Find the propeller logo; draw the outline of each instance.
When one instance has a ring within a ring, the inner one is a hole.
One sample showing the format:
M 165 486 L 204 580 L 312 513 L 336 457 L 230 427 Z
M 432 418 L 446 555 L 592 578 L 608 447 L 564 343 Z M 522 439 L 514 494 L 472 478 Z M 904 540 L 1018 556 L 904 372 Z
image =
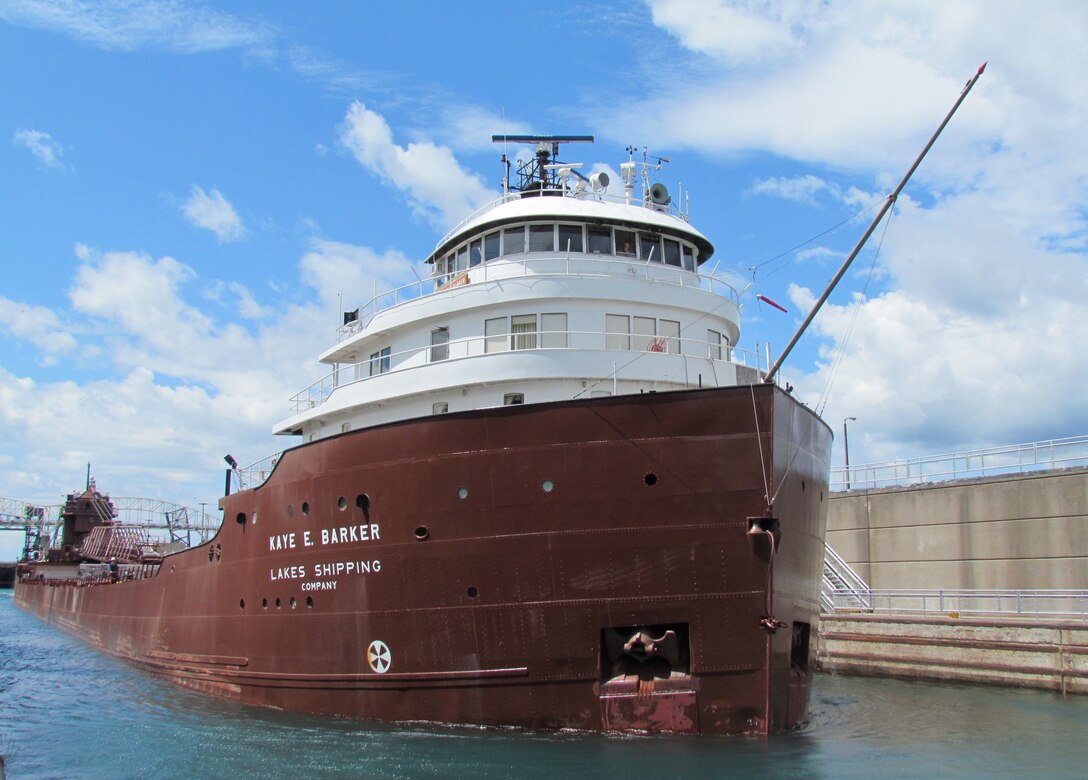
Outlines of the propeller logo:
M 387 672 L 391 665 L 391 652 L 386 644 L 380 640 L 375 640 L 370 643 L 367 652 L 367 656 L 368 662 L 373 671 L 380 674 Z

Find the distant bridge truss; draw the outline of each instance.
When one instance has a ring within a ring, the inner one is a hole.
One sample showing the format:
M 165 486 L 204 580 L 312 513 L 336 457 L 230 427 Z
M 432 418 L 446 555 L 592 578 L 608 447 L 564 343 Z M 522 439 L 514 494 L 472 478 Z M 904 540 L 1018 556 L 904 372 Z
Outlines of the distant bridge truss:
M 110 497 L 118 514 L 117 521 L 125 526 L 146 529 L 153 538 L 181 544 L 187 547 L 202 544 L 216 533 L 221 524 L 221 519 L 200 509 L 160 500 L 136 497 Z M 0 498 L 0 530 L 22 531 L 26 536 L 24 559 L 32 551 L 59 544 L 62 504 L 40 505 L 15 499 Z

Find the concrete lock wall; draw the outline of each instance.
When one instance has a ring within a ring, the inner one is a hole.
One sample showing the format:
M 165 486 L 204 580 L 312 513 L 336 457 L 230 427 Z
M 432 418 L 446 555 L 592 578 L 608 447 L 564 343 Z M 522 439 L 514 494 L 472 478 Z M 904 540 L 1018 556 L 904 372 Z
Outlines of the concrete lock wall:
M 830 495 L 827 541 L 873 589 L 1088 589 L 1088 468 L 953 481 L 908 487 L 858 490 Z

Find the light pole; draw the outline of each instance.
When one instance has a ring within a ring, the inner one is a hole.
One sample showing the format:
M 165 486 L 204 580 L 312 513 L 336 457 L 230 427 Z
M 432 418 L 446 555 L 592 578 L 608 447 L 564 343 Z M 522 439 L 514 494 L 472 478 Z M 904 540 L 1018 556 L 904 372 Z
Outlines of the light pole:
M 846 490 L 850 490 L 850 465 L 849 456 L 848 433 L 847 421 L 856 421 L 857 417 L 848 417 L 843 420 L 844 443 L 845 465 L 845 484 Z

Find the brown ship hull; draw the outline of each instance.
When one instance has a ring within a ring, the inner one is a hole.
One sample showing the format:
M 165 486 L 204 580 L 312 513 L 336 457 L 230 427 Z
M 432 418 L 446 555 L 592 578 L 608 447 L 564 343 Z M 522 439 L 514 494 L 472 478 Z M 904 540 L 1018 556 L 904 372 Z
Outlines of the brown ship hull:
M 196 690 L 283 709 L 391 720 L 554 728 L 753 734 L 781 731 L 803 720 L 807 703 L 823 553 L 831 431 L 814 414 L 775 387 L 762 385 L 528 405 L 445 415 L 343 434 L 286 451 L 264 485 L 223 498 L 224 526 L 208 544 L 165 558 L 156 575 L 133 581 L 79 586 L 41 580 L 46 564 L 25 566 L 16 585 L 16 604 L 103 649 Z

